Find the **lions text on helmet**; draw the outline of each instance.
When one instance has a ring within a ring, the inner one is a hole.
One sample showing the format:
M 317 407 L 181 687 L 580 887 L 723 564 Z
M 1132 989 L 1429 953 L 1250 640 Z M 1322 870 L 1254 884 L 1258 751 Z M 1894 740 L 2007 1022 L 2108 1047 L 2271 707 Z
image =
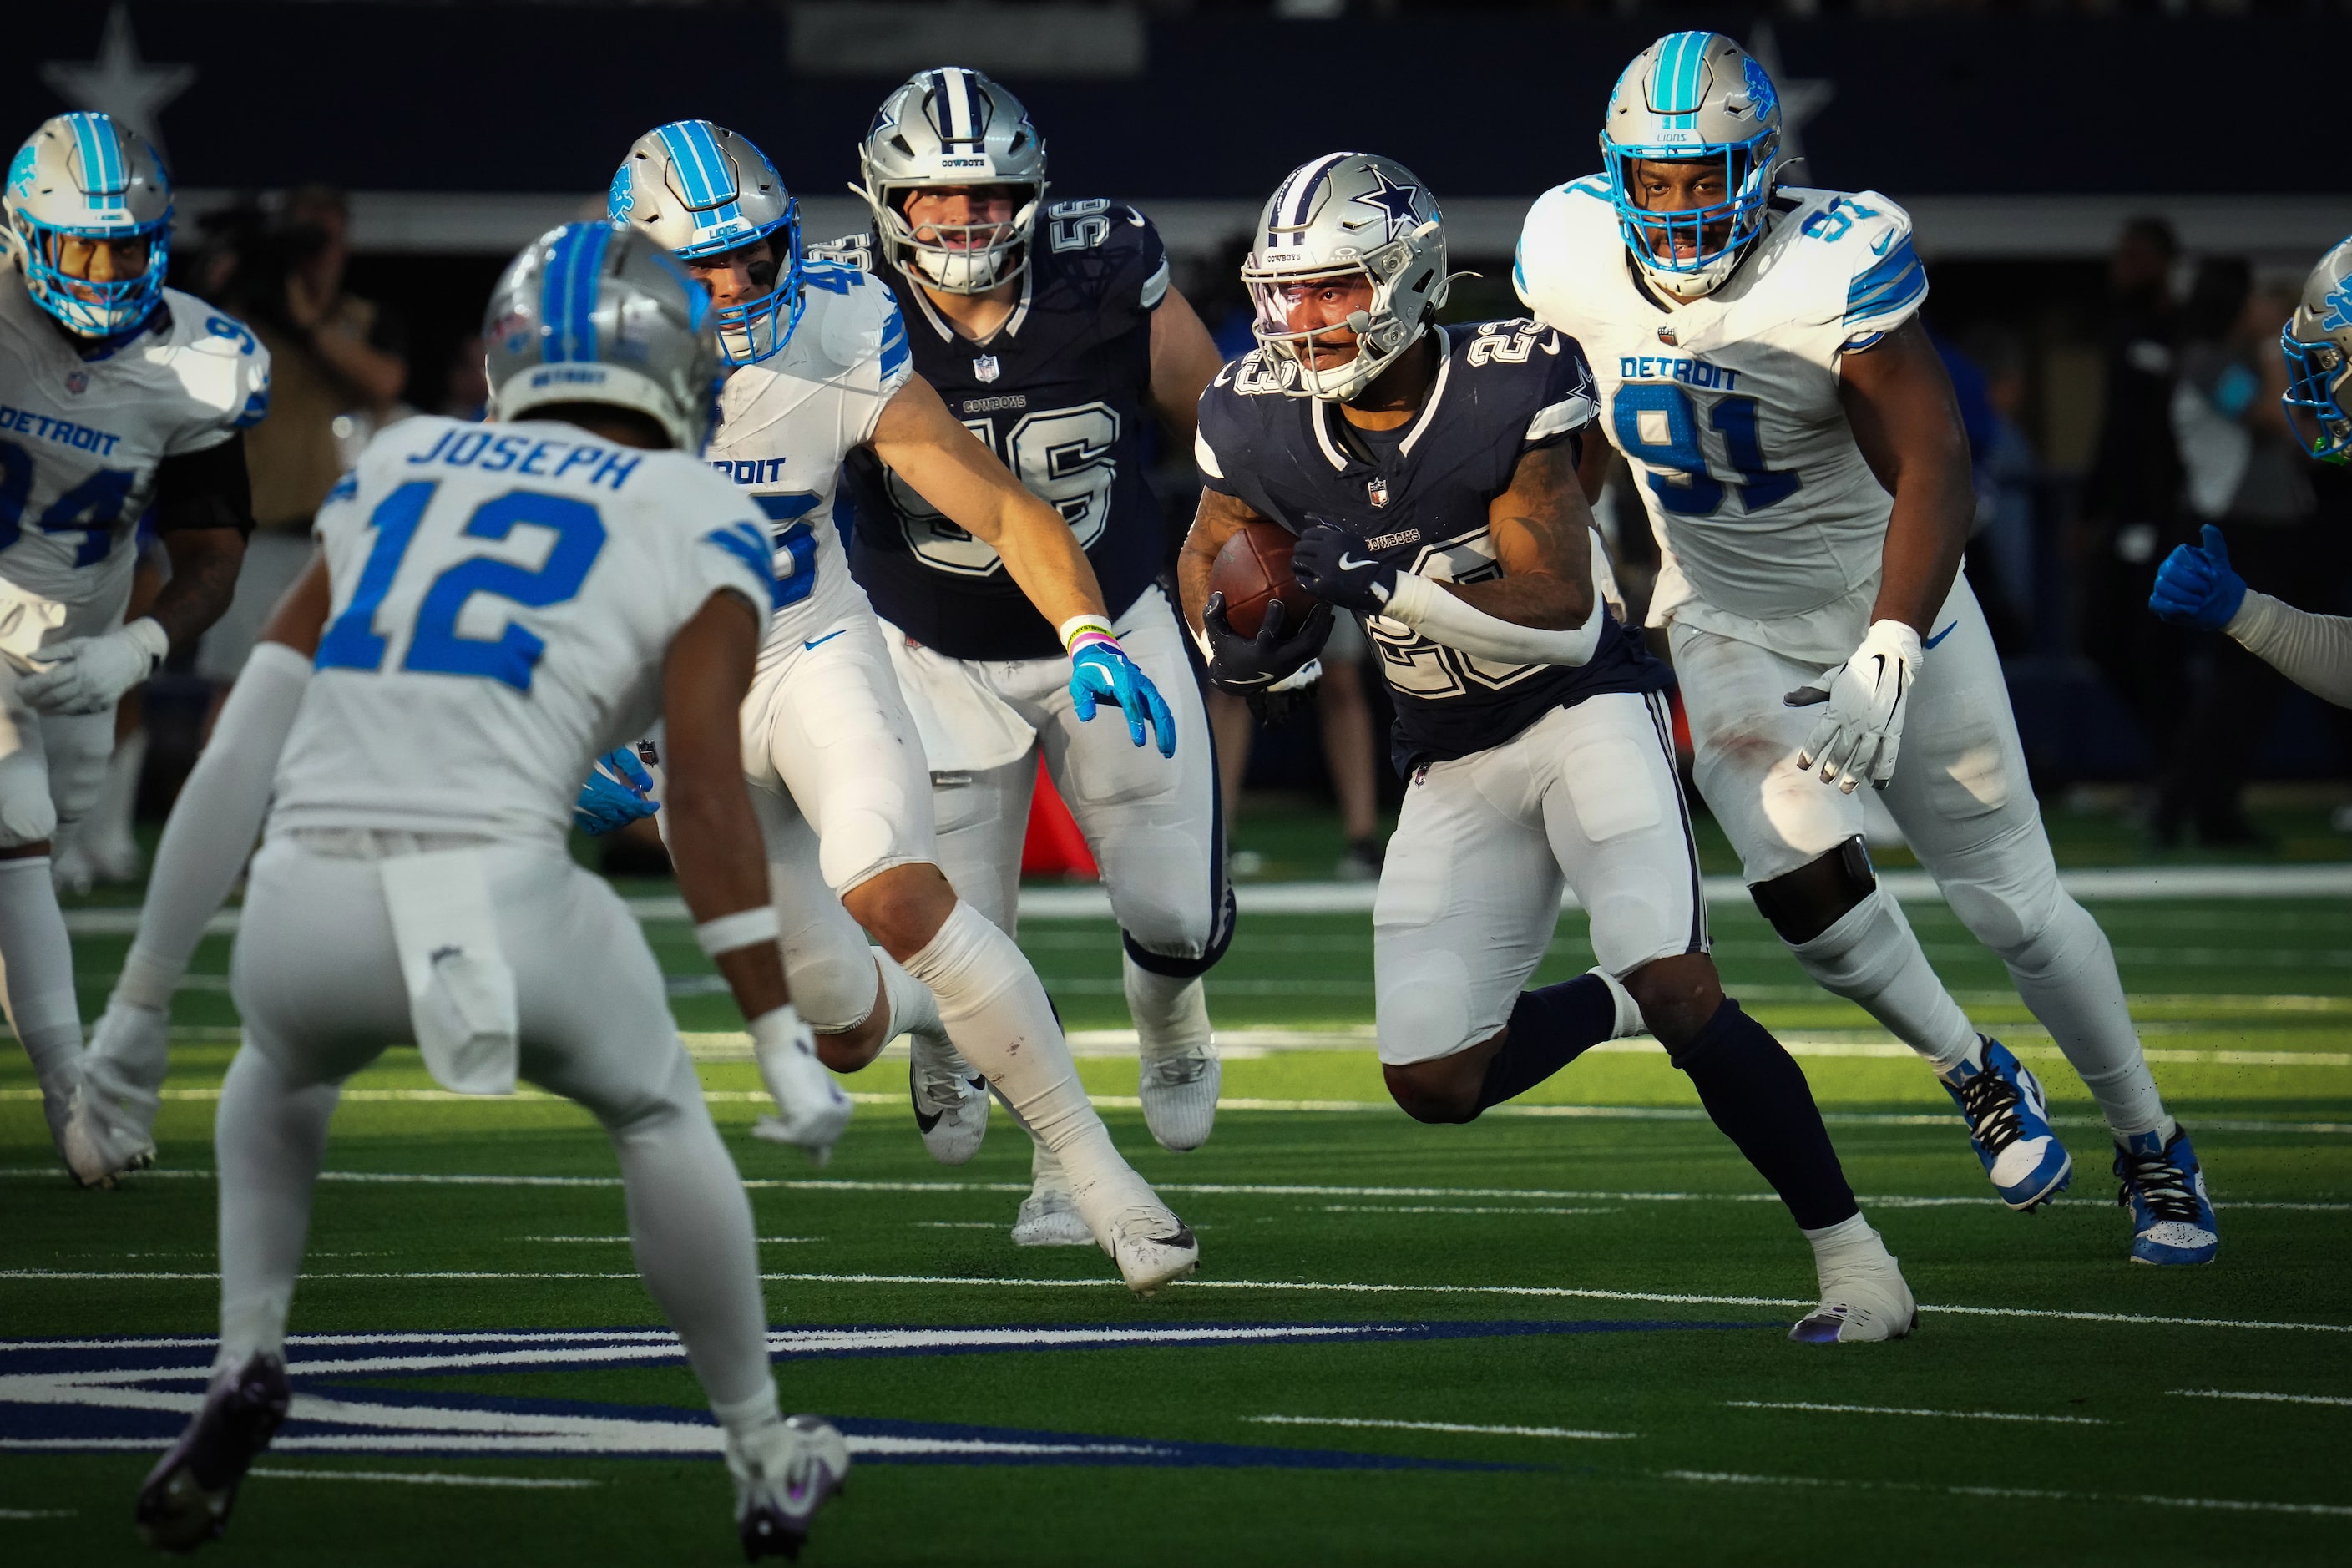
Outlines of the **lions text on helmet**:
M 160 303 L 166 274 L 173 205 L 170 177 L 149 143 L 103 113 L 78 111 L 46 121 L 16 153 L 0 202 L 6 214 L 10 240 L 31 297 L 46 311 L 76 335 L 97 340 L 121 336 L 142 328 Z
M 858 149 L 862 184 L 851 186 L 871 207 L 877 243 L 887 261 L 944 294 L 985 294 L 1016 279 L 1028 266 L 1034 229 L 1046 185 L 1045 144 L 1017 98 L 978 71 L 950 67 L 921 73 L 897 89 L 882 104 Z
M 1765 69 L 1726 37 L 1706 32 L 1679 32 L 1662 38 L 1636 57 L 1619 80 L 1607 110 L 1600 142 L 1621 230 L 1634 262 L 1653 284 L 1685 300 L 1711 293 L 1732 275 L 1749 244 L 1761 233 L 1778 171 L 1781 121 L 1779 98 Z
M 764 360 L 784 348 L 805 307 L 798 205 L 768 159 L 747 138 L 705 121 L 687 119 L 660 126 L 636 140 L 614 176 L 608 195 L 608 216 L 644 233 L 674 256 L 710 293 L 722 358 L 735 367 Z

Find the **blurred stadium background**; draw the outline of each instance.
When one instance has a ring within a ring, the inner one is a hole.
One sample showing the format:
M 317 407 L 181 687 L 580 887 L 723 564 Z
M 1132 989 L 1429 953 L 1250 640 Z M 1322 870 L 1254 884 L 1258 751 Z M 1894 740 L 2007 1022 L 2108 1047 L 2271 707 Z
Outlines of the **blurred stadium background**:
M 503 258 L 544 226 L 595 211 L 617 153 L 649 123 L 695 114 L 736 126 L 767 150 L 800 195 L 812 240 L 862 226 L 852 147 L 880 97 L 913 69 L 950 60 L 990 70 L 1024 98 L 1049 142 L 1055 196 L 1109 195 L 1144 207 L 1178 256 L 1181 284 L 1229 347 L 1247 342 L 1234 266 L 1256 205 L 1287 168 L 1337 144 L 1402 158 L 1438 191 L 1459 264 L 1478 269 L 1450 310 L 1472 321 L 1513 313 L 1508 256 L 1523 210 L 1541 188 L 1590 171 L 1600 106 L 1622 62 L 1664 27 L 1717 26 L 1744 39 L 1780 79 L 1801 181 L 1885 193 L 1911 208 L 1934 284 L 1927 314 L 1955 371 L 1979 467 L 1979 527 L 1967 566 L 1994 619 L 2036 778 L 2068 858 L 2165 852 L 2326 859 L 2352 854 L 2352 725 L 2214 636 L 2161 628 L 2143 609 L 2156 562 L 2206 519 L 2225 521 L 2250 580 L 2315 609 L 2343 610 L 2352 559 L 2348 476 L 2294 464 L 2266 420 L 2281 291 L 2352 224 L 2346 177 L 2316 169 L 2335 126 L 2326 94 L 2284 89 L 2289 63 L 2347 14 L 2327 0 L 1995 5 L 1800 0 L 1769 10 L 1455 0 L 1132 0 L 1129 3 L 397 4 L 116 2 L 20 12 L 0 66 L 0 90 L 24 124 L 67 106 L 107 110 L 163 146 L 182 184 L 174 282 L 236 310 L 273 341 L 284 422 L 327 423 L 347 448 L 402 413 L 478 407 L 478 305 Z M 1330 875 L 1328 766 L 1312 721 L 1260 739 L 1238 837 L 1244 874 Z M 152 689 L 142 816 L 159 821 L 201 731 L 205 685 L 184 672 Z M 331 283 L 348 243 L 341 289 L 380 359 L 362 376 L 313 353 L 287 305 L 289 274 Z M 1651 546 L 1622 476 L 1601 512 L 1638 597 Z M 1192 510 L 1188 462 L 1162 465 L 1171 549 Z

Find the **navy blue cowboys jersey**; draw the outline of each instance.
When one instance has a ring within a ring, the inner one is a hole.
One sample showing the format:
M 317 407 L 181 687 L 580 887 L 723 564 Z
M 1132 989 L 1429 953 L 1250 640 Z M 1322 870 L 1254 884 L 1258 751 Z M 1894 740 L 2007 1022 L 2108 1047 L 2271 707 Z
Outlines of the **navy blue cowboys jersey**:
M 1089 558 L 1114 617 L 1134 602 L 1160 572 L 1165 545 L 1163 515 L 1147 482 L 1142 442 L 1150 371 L 1150 315 L 1168 289 L 1169 262 L 1157 230 L 1131 207 L 1099 199 L 1052 203 L 1037 223 L 1013 315 L 984 343 L 959 336 L 910 279 L 876 256 L 864 236 L 810 248 L 812 257 L 857 263 L 884 279 L 901 300 L 916 371 L 937 390 L 949 408 L 1030 490 L 1059 510 Z M 850 568 L 881 616 L 918 642 L 961 659 L 1020 659 L 1060 655 L 1059 637 L 1007 574 L 993 549 L 953 525 L 882 464 L 869 448 L 857 448 L 845 466 L 854 516 Z
M 1370 432 L 1345 426 L 1336 407 L 1284 391 L 1297 367 L 1260 349 L 1223 367 L 1200 403 L 1199 459 L 1205 483 L 1297 532 L 1320 519 L 1360 539 L 1363 550 L 1402 570 L 1441 581 L 1477 582 L 1501 575 L 1487 519 L 1489 503 L 1507 488 L 1524 453 L 1572 438 L 1595 416 L 1591 373 L 1575 341 L 1529 320 L 1436 330 L 1445 357 L 1426 404 L 1412 422 L 1395 431 Z M 1633 633 L 1610 616 L 1591 661 L 1582 666 L 1513 665 L 1481 659 L 1432 641 L 1399 622 L 1370 616 L 1365 622 L 1396 707 L 1391 754 L 1400 772 L 1499 746 L 1550 710 L 1603 692 L 1662 690 L 1672 678 Z

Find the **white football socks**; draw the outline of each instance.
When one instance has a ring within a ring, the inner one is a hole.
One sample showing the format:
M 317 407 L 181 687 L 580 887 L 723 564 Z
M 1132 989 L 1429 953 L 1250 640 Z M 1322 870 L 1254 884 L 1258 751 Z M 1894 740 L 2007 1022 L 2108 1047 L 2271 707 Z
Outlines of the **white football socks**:
M 929 988 L 911 975 L 881 947 L 872 948 L 888 1012 L 886 1042 L 903 1035 L 919 1032 L 934 1036 L 944 1034 L 938 1001 Z
M 70 943 L 51 879 L 51 858 L 45 855 L 0 859 L 0 1000 L 34 1068 L 56 1134 L 79 1069 L 83 1039 L 74 984 Z
M 339 1087 L 329 1082 L 298 1087 L 264 1053 L 248 1043 L 238 1051 L 224 1081 L 215 1125 L 221 1282 L 221 1342 L 215 1367 L 215 1379 L 232 1375 L 257 1352 L 283 1355 L 287 1320 L 306 1241 L 313 1185 L 321 1164 Z
M 1820 935 L 1805 942 L 1787 944 L 1805 970 L 1826 989 L 1864 1007 L 1942 1074 L 1966 1058 L 1976 1043 L 1976 1032 L 1928 963 L 1897 902 L 1881 887 Z
M 1834 1226 L 1801 1231 L 1813 1249 L 1819 1272 L 1826 1279 L 1833 1269 L 1851 1261 L 1874 1260 L 1887 1253 L 1883 1239 L 1863 1214 L 1859 1212 Z
M 2133 1023 L 2108 940 L 2091 914 L 2063 892 L 2052 919 L 2034 941 L 2002 955 L 2021 999 L 2046 1028 L 2096 1100 L 2118 1138 L 2171 1128 Z
M 1118 1154 L 1078 1080 L 1072 1057 L 1036 974 L 1013 939 L 961 900 L 936 936 L 904 966 L 935 995 L 944 1029 L 963 1057 L 989 1079 L 1015 1116 L 1061 1163 L 1068 1173 L 1071 1198 L 1099 1237 L 1106 1233 L 1103 1223 L 1121 1208 L 1157 1204 L 1150 1188 Z
M 1126 999 L 1138 1033 L 1140 1057 L 1146 1061 L 1208 1049 L 1213 1037 L 1202 976 L 1172 977 L 1145 969 L 1122 949 L 1123 978 Z
M 97 796 L 76 827 L 84 851 L 110 863 L 110 870 L 127 860 L 135 871 L 136 845 L 133 828 L 137 793 L 149 747 L 148 733 L 142 727 L 120 742 L 111 752 Z

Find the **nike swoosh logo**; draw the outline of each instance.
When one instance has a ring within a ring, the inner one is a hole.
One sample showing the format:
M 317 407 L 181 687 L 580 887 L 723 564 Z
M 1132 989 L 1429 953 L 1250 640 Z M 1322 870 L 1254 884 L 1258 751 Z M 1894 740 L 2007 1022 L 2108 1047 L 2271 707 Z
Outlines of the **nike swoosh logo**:
M 1343 552 L 1337 561 L 1338 567 L 1343 571 L 1365 569 L 1374 566 L 1378 563 L 1369 560 L 1361 560 L 1354 558 Z
M 812 649 L 844 634 L 845 627 L 814 639 L 804 640 L 803 646 L 805 649 Z
M 1932 648 L 1947 638 L 1957 626 L 1957 620 L 1948 626 L 1941 631 L 1926 639 L 1923 644 L 1923 648 Z
M 1894 237 L 1894 233 L 1890 230 L 1870 247 L 1874 255 L 1881 257 L 1885 255 Z

